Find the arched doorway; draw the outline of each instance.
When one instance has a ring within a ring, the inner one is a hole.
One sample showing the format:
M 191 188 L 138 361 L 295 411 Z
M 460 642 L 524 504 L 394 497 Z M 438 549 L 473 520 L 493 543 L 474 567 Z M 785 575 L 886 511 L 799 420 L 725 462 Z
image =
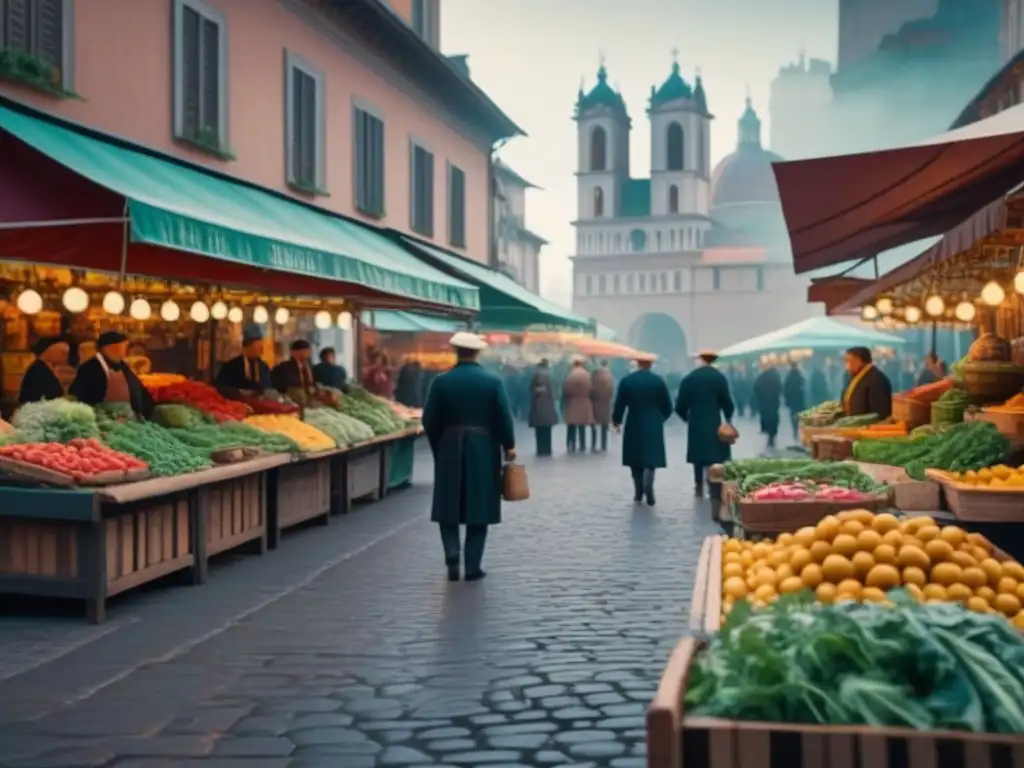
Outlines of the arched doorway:
M 657 312 L 643 314 L 635 321 L 629 332 L 629 344 L 638 349 L 658 355 L 661 371 L 684 370 L 688 367 L 688 352 L 686 335 L 679 323 L 668 314 Z

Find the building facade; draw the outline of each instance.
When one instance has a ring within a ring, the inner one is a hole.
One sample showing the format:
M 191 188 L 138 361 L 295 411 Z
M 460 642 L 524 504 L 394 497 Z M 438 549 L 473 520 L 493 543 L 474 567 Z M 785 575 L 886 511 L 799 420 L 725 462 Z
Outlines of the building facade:
M 539 188 L 522 177 L 506 164 L 499 160 L 494 163 L 495 179 L 494 229 L 497 241 L 498 268 L 517 282 L 535 294 L 540 294 L 540 251 L 549 242 L 526 227 L 526 190 Z
M 801 56 L 797 62 L 782 67 L 771 83 L 769 107 L 770 123 L 770 148 L 789 161 L 830 154 L 833 148 L 833 127 L 831 123 L 832 92 L 831 83 L 832 66 L 829 61 Z
M 846 69 L 873 55 L 885 37 L 895 33 L 907 22 L 928 17 L 935 13 L 938 0 L 839 0 L 838 70 Z
M 374 225 L 397 229 L 488 264 L 492 248 L 491 151 L 495 141 L 516 134 L 517 128 L 456 66 L 436 50 L 439 2 L 356 0 L 345 4 L 297 0 L 8 0 L 0 3 L 0 39 L 8 69 L 0 71 L 0 96 L 83 126 Z M 11 61 L 32 64 L 11 71 Z
M 574 311 L 613 329 L 624 342 L 658 353 L 668 367 L 683 369 L 697 349 L 722 347 L 814 314 L 804 301 L 808 281 L 794 276 L 771 162 L 781 159 L 761 146 L 761 122 L 749 101 L 738 122 L 737 149 L 712 169 L 708 101 L 700 76 L 691 87 L 675 64 L 661 88 L 652 88 L 648 106 L 652 150 L 650 178 L 633 178 L 630 173 L 629 139 L 632 123 L 621 95 L 608 84 L 608 73 L 602 65 L 592 90 L 578 93 L 575 116 L 578 130 L 578 208 L 573 275 Z

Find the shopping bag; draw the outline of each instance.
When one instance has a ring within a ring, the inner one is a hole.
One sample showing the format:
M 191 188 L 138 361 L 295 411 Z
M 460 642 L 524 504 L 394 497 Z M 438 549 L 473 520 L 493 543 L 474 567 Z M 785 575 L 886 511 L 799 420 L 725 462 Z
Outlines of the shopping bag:
M 735 427 L 728 423 L 722 423 L 718 429 L 718 439 L 722 442 L 731 445 L 737 441 L 739 434 Z
M 503 468 L 502 481 L 502 496 L 505 501 L 512 502 L 527 500 L 530 495 L 527 473 L 523 465 L 512 463 L 506 463 Z

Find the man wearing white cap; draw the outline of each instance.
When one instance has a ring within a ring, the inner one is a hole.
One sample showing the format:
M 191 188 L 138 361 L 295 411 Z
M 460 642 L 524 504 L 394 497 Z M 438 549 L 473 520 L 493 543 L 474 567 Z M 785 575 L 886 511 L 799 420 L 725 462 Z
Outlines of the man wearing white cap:
M 488 346 L 484 339 L 474 333 L 458 332 L 449 341 L 457 356 L 456 367 L 434 379 L 423 412 L 422 422 L 434 459 L 434 485 L 431 520 L 439 524 L 449 581 L 460 579 L 460 524 L 466 527 L 464 557 L 466 581 L 478 581 L 486 575 L 481 565 L 489 525 L 501 523 L 502 462 L 514 460 L 516 454 L 513 420 L 505 386 L 499 377 L 484 370 L 477 361 L 478 354 Z
M 701 365 L 684 377 L 680 384 L 675 406 L 675 411 L 688 426 L 687 443 L 687 462 L 693 466 L 695 497 L 703 498 L 707 469 L 712 465 L 727 462 L 731 457 L 730 444 L 722 439 L 721 429 L 723 420 L 730 425 L 735 409 L 728 382 L 724 374 L 712 365 L 719 357 L 713 350 L 701 350 L 698 355 Z
M 630 468 L 634 485 L 634 502 L 638 503 L 646 498 L 647 505 L 653 506 L 655 502 L 654 491 L 654 476 L 656 468 L 663 468 L 667 465 L 664 435 L 664 423 L 673 413 L 671 398 L 665 380 L 650 370 L 657 357 L 646 353 L 637 353 L 635 359 L 638 365 L 637 370 L 623 378 L 616 394 L 611 421 L 617 432 L 625 421 L 622 448 L 622 464 Z

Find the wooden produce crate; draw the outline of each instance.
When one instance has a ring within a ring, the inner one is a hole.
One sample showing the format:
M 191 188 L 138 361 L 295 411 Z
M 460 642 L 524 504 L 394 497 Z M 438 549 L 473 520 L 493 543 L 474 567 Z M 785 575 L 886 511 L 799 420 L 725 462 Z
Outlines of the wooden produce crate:
M 294 463 L 281 466 L 269 475 L 267 492 L 268 498 L 268 545 L 271 550 L 279 547 L 282 532 L 286 529 L 311 520 L 319 520 L 325 524 L 329 523 L 332 505 L 331 488 L 331 460 L 337 450 L 323 452 L 319 455 L 304 456 Z
M 1001 523 L 1012 523 L 1024 521 L 1024 488 L 995 488 L 974 486 L 958 482 L 948 473 L 933 469 L 927 469 L 927 475 L 941 485 L 949 510 L 960 520 L 966 522 Z
M 859 726 L 820 726 L 799 724 L 740 721 L 687 717 L 683 704 L 691 665 L 703 642 L 696 638 L 683 638 L 671 655 L 646 716 L 648 768 L 680 768 L 684 766 L 720 768 L 817 768 L 827 766 L 846 768 L 932 768 L 944 766 L 951 768 L 1024 768 L 1024 734 L 972 734 L 957 732 L 924 732 L 916 730 Z
M 816 525 L 823 517 L 846 510 L 857 509 L 877 510 L 888 506 L 888 495 L 886 494 L 858 501 L 841 502 L 817 500 L 755 502 L 751 501 L 739 501 L 738 506 L 739 524 L 748 532 L 776 534 L 786 532 L 792 533 L 803 527 Z
M 895 395 L 892 399 L 892 412 L 891 417 L 894 422 L 905 422 L 908 431 L 920 426 L 928 425 L 931 421 L 931 404 L 922 402 Z
M 722 599 L 722 545 L 726 537 L 719 535 L 705 538 L 699 556 L 694 583 L 694 590 L 691 598 L 689 627 L 692 632 L 701 633 L 717 631 L 720 623 Z
M 257 473 L 197 488 L 198 515 L 204 530 L 205 557 L 210 557 L 252 542 L 254 551 L 263 554 L 267 548 L 267 473 Z
M 853 458 L 853 438 L 834 434 L 832 435 L 821 435 L 813 438 L 811 446 L 811 455 L 813 459 L 820 461 L 846 461 Z
M 933 480 L 915 480 L 910 478 L 902 467 L 857 462 L 858 467 L 866 474 L 879 483 L 887 483 L 890 487 L 890 501 L 895 508 L 905 512 L 937 512 L 941 506 L 941 487 Z
M 1024 413 L 1004 410 L 996 406 L 984 408 L 973 416 L 975 420 L 987 421 L 995 426 L 997 430 L 1009 439 L 1014 450 L 1024 447 Z

